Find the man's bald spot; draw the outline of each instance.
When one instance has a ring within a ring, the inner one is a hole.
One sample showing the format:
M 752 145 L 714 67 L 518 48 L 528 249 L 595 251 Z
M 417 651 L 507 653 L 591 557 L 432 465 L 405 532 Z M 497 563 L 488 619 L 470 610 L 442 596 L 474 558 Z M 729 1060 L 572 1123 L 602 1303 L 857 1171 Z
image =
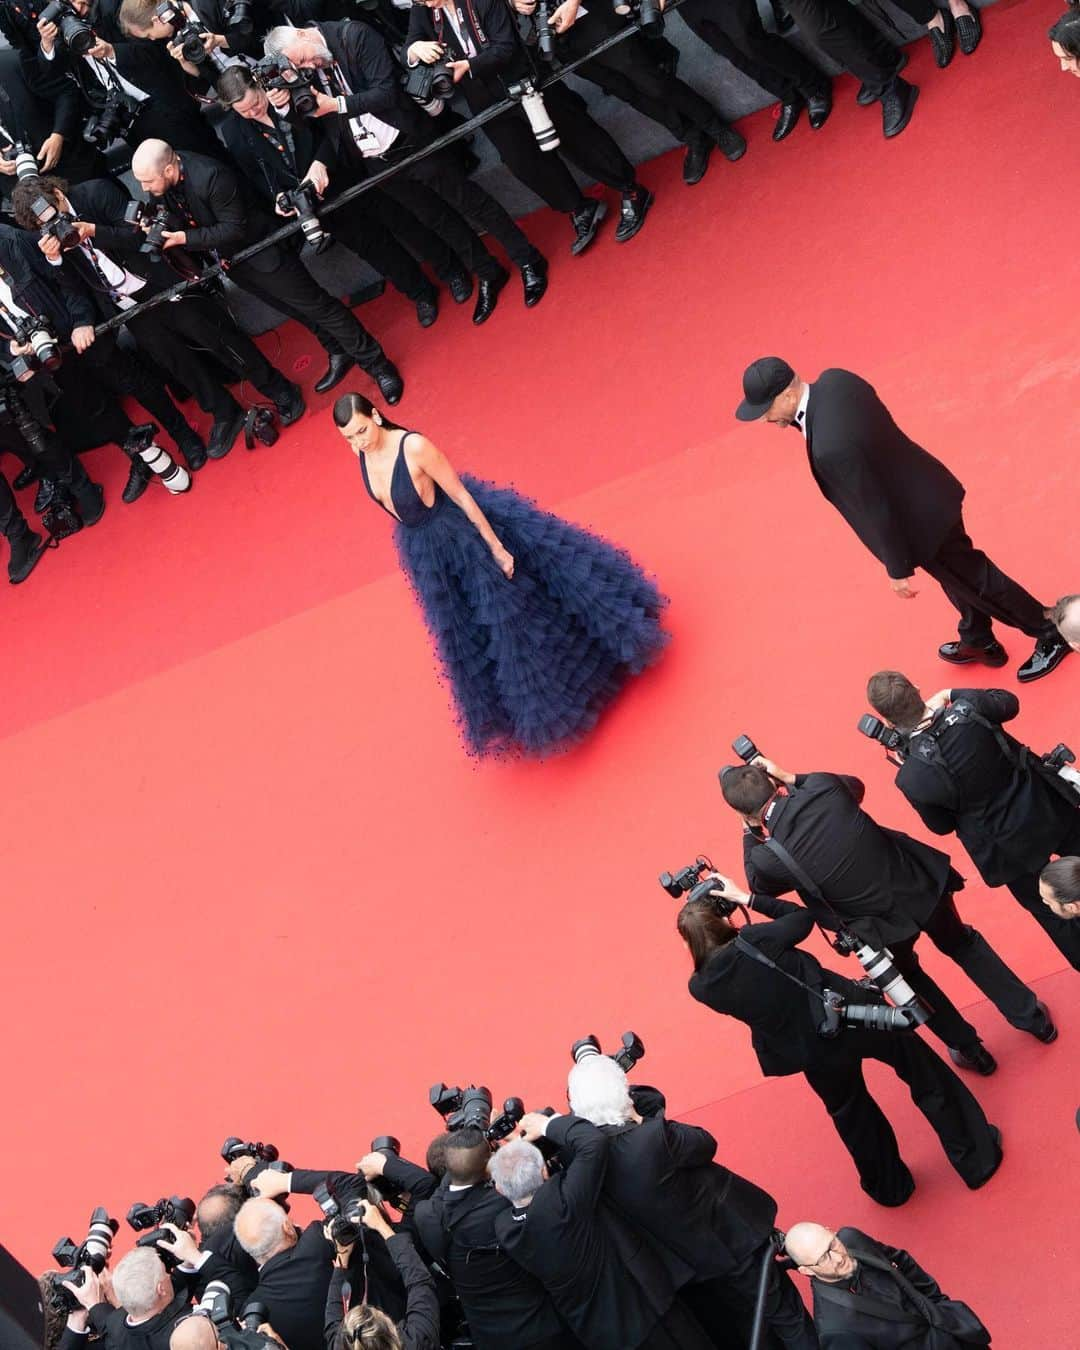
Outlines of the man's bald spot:
M 147 174 L 160 172 L 175 158 L 175 151 L 168 142 L 158 139 L 148 139 L 140 143 L 133 155 L 131 166 L 132 173 L 137 177 Z
M 207 1317 L 199 1316 L 190 1316 L 181 1321 L 172 1332 L 169 1342 L 169 1350 L 217 1350 L 218 1340 L 214 1327 Z
M 816 1264 L 829 1248 L 833 1236 L 832 1231 L 820 1224 L 809 1222 L 799 1222 L 786 1232 L 785 1247 L 788 1255 L 800 1266 L 811 1266 Z
M 227 1220 L 232 1220 L 237 1207 L 229 1197 L 218 1194 L 205 1197 L 199 1202 L 197 1209 L 197 1217 L 200 1227 L 208 1226 L 215 1227 Z

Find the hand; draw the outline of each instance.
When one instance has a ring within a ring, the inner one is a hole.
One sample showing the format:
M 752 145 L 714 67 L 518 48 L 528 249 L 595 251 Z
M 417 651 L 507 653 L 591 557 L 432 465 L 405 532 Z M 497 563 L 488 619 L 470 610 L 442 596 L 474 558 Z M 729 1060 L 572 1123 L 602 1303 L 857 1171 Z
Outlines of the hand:
M 9 159 L 0 153 L 0 174 L 8 176 L 16 175 L 16 165 L 14 159 Z
M 229 1162 L 225 1175 L 225 1180 L 237 1184 L 241 1184 L 255 1165 L 256 1159 L 250 1155 L 241 1155 Z
M 934 694 L 925 702 L 928 709 L 934 712 L 938 711 L 946 707 L 952 700 L 952 689 L 943 689 Z
M 88 1311 L 102 1301 L 102 1297 L 99 1276 L 88 1266 L 83 1266 L 84 1282 L 80 1285 L 70 1284 L 66 1286 L 81 1306 Z
M 9 349 L 12 355 L 23 356 L 31 354 L 32 348 L 29 343 L 20 344 L 16 340 L 12 339 L 9 343 Z
M 310 182 L 320 198 L 324 195 L 329 185 L 329 176 L 327 168 L 322 162 L 316 160 L 312 162 L 302 181 Z
M 48 173 L 56 166 L 62 153 L 64 142 L 64 136 L 57 132 L 52 132 L 43 142 L 37 154 L 38 163 L 44 173 Z
M 357 1170 L 364 1176 L 365 1180 L 370 1181 L 384 1174 L 386 1156 L 380 1152 L 374 1152 L 366 1155 L 357 1163 Z
M 255 1194 L 262 1197 L 272 1199 L 289 1193 L 291 1189 L 291 1173 L 270 1169 L 266 1169 L 250 1180 L 250 1187 Z
M 291 106 L 291 96 L 288 90 L 282 89 L 275 89 L 267 91 L 267 96 L 268 100 L 274 108 L 280 111 L 285 111 Z
M 900 579 L 894 579 L 890 578 L 890 586 L 894 593 L 899 597 L 905 599 L 912 599 L 916 597 L 918 593 L 911 585 L 912 577 Z
M 467 60 L 447 62 L 447 69 L 452 75 L 453 80 L 455 84 L 459 83 L 463 78 L 470 73 L 470 66 Z
M 181 1264 L 192 1265 L 198 1261 L 201 1255 L 199 1246 L 191 1234 L 172 1223 L 163 1223 L 161 1226 L 169 1236 L 157 1239 L 155 1244 L 174 1255 Z
M 569 30 L 577 20 L 579 8 L 579 0 L 563 0 L 550 16 L 549 22 L 552 29 L 558 33 L 563 33 Z
M 394 1235 L 394 1230 L 377 1206 L 364 1199 L 360 1202 L 363 1224 L 387 1239 Z
M 91 325 L 83 325 L 73 329 L 71 336 L 72 345 L 77 353 L 81 354 L 90 348 L 96 339 L 95 328 Z
M 758 754 L 751 762 L 755 765 L 762 767 L 769 776 L 790 786 L 794 785 L 794 775 L 783 770 L 774 762 Z
M 59 32 L 57 25 L 51 22 L 46 22 L 39 20 L 37 26 L 41 49 L 48 56 L 55 47 Z
M 60 259 L 62 254 L 62 250 L 59 242 L 54 236 L 41 236 L 37 242 L 37 246 L 44 256 L 51 261 L 56 261 Z
M 315 91 L 316 107 L 313 116 L 318 117 L 337 114 L 338 110 L 337 100 L 320 91 Z
M 352 1252 L 355 1244 L 351 1243 L 344 1245 L 339 1243 L 334 1239 L 332 1231 L 334 1222 L 330 1220 L 323 1227 L 323 1234 L 327 1242 L 331 1243 L 335 1247 L 334 1264 L 337 1268 L 346 1269 L 350 1262 Z
M 211 33 L 203 34 L 202 40 L 205 51 L 209 54 L 218 49 L 227 49 L 228 41 L 224 35 Z
M 99 60 L 106 61 L 115 59 L 115 49 L 111 43 L 99 38 L 93 47 L 88 50 L 87 55 Z
M 512 579 L 515 565 L 513 556 L 499 543 L 492 551 L 492 556 L 496 564 L 502 572 L 506 579 Z
M 162 231 L 163 248 L 167 249 L 173 247 L 184 246 L 187 242 L 186 232 L 182 230 L 180 231 Z
M 720 881 L 723 892 L 723 898 L 740 905 L 749 905 L 751 898 L 751 894 L 740 888 L 734 880 L 718 872 L 713 871 L 705 875 L 709 878 Z
M 516 1136 L 529 1142 L 533 1142 L 544 1135 L 550 1120 L 549 1117 L 539 1112 L 529 1112 L 524 1115 L 518 1125 Z
M 412 62 L 427 64 L 432 64 L 440 60 L 445 50 L 442 44 L 434 41 L 417 41 L 410 45 L 407 52 L 407 59 Z

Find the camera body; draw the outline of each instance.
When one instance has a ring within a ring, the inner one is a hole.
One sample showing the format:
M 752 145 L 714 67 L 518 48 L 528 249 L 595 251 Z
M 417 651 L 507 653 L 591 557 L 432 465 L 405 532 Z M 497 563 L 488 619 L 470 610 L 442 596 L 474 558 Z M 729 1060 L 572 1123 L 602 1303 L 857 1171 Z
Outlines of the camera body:
M 313 1197 L 330 1225 L 331 1237 L 338 1245 L 347 1246 L 354 1244 L 360 1237 L 363 1229 L 362 1206 L 359 1197 L 350 1198 L 343 1207 L 326 1183 L 322 1183 L 313 1190 Z
M 51 23 L 57 26 L 60 38 L 73 54 L 82 56 L 98 43 L 98 39 L 91 25 L 84 20 L 67 0 L 53 0 L 40 13 L 38 21 Z
M 310 116 L 315 112 L 317 105 L 315 94 L 311 87 L 313 78 L 310 72 L 298 69 L 284 56 L 266 56 L 251 67 L 251 72 L 263 91 L 284 90 L 290 94 L 292 110 L 299 116 Z
M 625 1073 L 629 1073 L 645 1054 L 645 1046 L 640 1037 L 633 1031 L 623 1032 L 621 1040 L 622 1049 L 606 1057 L 613 1060 Z M 576 1064 L 592 1056 L 603 1054 L 599 1040 L 595 1035 L 591 1034 L 571 1044 L 571 1056 Z
M 304 181 L 294 188 L 277 194 L 275 205 L 281 214 L 294 214 L 299 222 L 305 248 L 316 254 L 324 252 L 333 242 L 332 238 L 323 227 L 318 215 L 318 196 L 312 183 Z
M 406 94 L 422 107 L 424 111 L 433 116 L 440 112 L 444 103 L 453 95 L 454 83 L 446 57 L 430 64 L 419 63 L 407 69 L 403 83 Z
M 175 1196 L 160 1199 L 152 1206 L 138 1201 L 132 1205 L 126 1216 L 126 1221 L 133 1230 L 140 1232 L 155 1228 L 165 1223 L 171 1223 L 181 1229 L 188 1229 L 196 1216 L 196 1203 L 191 1198 Z
M 687 896 L 687 902 L 708 899 L 722 917 L 729 917 L 739 907 L 734 901 L 723 899 L 723 884 L 714 877 L 704 875 L 715 870 L 711 861 L 705 855 L 699 855 L 695 862 L 686 866 L 675 874 L 663 871 L 658 878 L 660 884 L 668 894 L 677 899 Z
M 54 238 L 65 252 L 76 247 L 81 243 L 81 236 L 75 225 L 74 217 L 69 213 L 61 211 L 41 193 L 31 202 L 30 208 L 38 222 L 41 239 Z
M 235 1136 L 229 1136 L 224 1142 L 220 1150 L 220 1155 L 227 1163 L 231 1163 L 242 1157 L 249 1156 L 256 1160 L 272 1164 L 278 1162 L 280 1156 L 277 1147 L 269 1143 L 245 1141 Z M 286 1163 L 282 1170 L 292 1170 Z
M 432 1086 L 429 1093 L 430 1104 L 444 1118 L 447 1131 L 452 1132 L 465 1128 L 478 1128 L 490 1144 L 510 1135 L 525 1113 L 523 1100 L 514 1096 L 505 1100 L 500 1114 L 493 1119 L 493 1099 L 490 1091 L 486 1086 L 448 1087 L 443 1082 Z
M 146 227 L 144 237 L 140 245 L 140 252 L 147 254 L 155 262 L 160 262 L 164 254 L 164 233 L 169 229 L 170 219 L 169 207 L 163 202 L 157 203 L 149 203 L 142 201 L 132 201 L 125 210 L 125 220 L 134 226 Z
M 872 714 L 865 714 L 857 721 L 857 730 L 865 736 L 876 741 L 883 746 L 886 752 L 901 761 L 907 758 L 910 745 L 910 736 L 890 726 Z
M 223 15 L 228 32 L 240 38 L 245 38 L 251 35 L 254 27 L 253 18 L 253 6 L 250 0 L 225 0 L 223 7 Z
M 89 144 L 103 150 L 130 131 L 138 111 L 131 106 L 125 96 L 114 88 L 110 88 L 103 108 L 90 116 L 83 128 L 83 138 Z
M 164 0 L 155 8 L 155 16 L 173 29 L 174 42 L 179 44 L 183 59 L 197 68 L 209 63 L 219 70 L 225 70 L 229 64 L 217 51 L 207 51 L 203 39 L 211 32 L 201 20 L 188 14 L 177 0 Z
M 71 1290 L 86 1283 L 83 1267 L 89 1266 L 95 1273 L 100 1273 L 108 1262 L 114 1237 L 119 1228 L 118 1221 L 110 1217 L 104 1207 L 97 1207 L 92 1212 L 86 1238 L 77 1246 L 70 1237 L 61 1238 L 50 1253 L 58 1265 L 70 1273 L 54 1277 L 54 1284 L 69 1309 L 73 1310 L 81 1306 Z
M 32 349 L 30 354 L 22 358 L 15 357 L 11 362 L 12 372 L 16 379 L 24 381 L 39 369 L 53 371 L 61 365 L 60 341 L 50 327 L 47 320 L 42 315 L 31 315 L 15 324 L 14 339 L 19 345 L 29 345 Z

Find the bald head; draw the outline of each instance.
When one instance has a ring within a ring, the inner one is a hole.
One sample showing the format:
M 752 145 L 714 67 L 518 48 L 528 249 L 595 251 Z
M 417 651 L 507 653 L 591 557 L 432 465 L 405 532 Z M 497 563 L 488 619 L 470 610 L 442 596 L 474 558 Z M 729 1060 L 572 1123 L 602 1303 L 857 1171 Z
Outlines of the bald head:
M 810 1222 L 799 1222 L 786 1232 L 785 1248 L 789 1257 L 798 1265 L 812 1265 L 828 1246 L 833 1235 L 831 1231 L 822 1225 Z
M 237 1239 L 243 1248 L 260 1267 L 273 1256 L 293 1246 L 297 1239 L 297 1232 L 287 1214 L 275 1201 L 268 1198 L 254 1198 L 244 1203 L 237 1215 L 234 1226 Z
M 210 1320 L 203 1316 L 190 1316 L 178 1323 L 169 1338 L 169 1350 L 217 1350 L 220 1343 L 215 1328 Z
M 143 173 L 161 170 L 175 155 L 173 148 L 166 141 L 158 139 L 147 139 L 140 143 L 133 155 L 131 166 L 133 174 L 138 178 L 142 177 Z

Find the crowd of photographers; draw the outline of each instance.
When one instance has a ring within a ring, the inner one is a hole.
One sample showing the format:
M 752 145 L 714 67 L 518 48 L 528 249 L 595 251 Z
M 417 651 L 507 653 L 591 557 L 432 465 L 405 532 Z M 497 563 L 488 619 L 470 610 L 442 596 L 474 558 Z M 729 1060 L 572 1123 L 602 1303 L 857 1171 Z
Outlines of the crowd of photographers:
M 269 362 L 236 323 L 230 304 L 233 286 L 309 328 L 328 354 L 315 391 L 329 391 L 356 366 L 369 375 L 388 404 L 399 401 L 405 384 L 390 354 L 303 262 L 336 241 L 366 261 L 413 304 L 422 327 L 436 322 L 442 286 L 481 323 L 489 319 L 510 276 L 483 236 L 496 240 L 520 273 L 525 306 L 538 304 L 548 285 L 548 262 L 502 206 L 469 176 L 476 159 L 461 137 L 432 152 L 432 144 L 461 126 L 455 94 L 514 176 L 569 220 L 568 246 L 576 256 L 593 244 L 607 212 L 604 199 L 583 195 L 569 165 L 620 193 L 615 241 L 626 242 L 641 229 L 654 198 L 617 142 L 592 118 L 583 99 L 564 82 L 541 83 L 560 63 L 665 127 L 685 145 L 684 179 L 699 183 L 716 148 L 735 161 L 747 147 L 712 104 L 675 74 L 679 50 L 664 37 L 661 0 L 561 0 L 195 0 L 0 0 L 0 28 L 14 52 L 0 95 L 0 447 L 20 463 L 11 483 L 0 475 L 0 530 L 9 542 L 8 579 L 23 582 L 43 555 L 45 540 L 21 512 L 12 491 L 37 484 L 34 505 L 51 543 L 100 520 L 106 501 L 77 458 L 89 446 L 114 443 L 129 461 L 123 501 L 137 501 L 156 476 L 171 493 L 184 493 L 206 460 L 224 457 L 240 439 L 269 444 L 306 409 L 302 390 Z M 761 14 L 755 0 L 682 0 L 679 13 L 693 32 L 782 102 L 774 138 L 787 137 L 803 113 L 819 129 L 831 110 L 831 79 L 782 33 L 796 21 L 803 36 L 863 80 L 859 102 L 881 102 L 886 137 L 904 129 L 918 91 L 901 77 L 904 52 L 845 0 L 787 0 Z M 908 16 L 927 27 L 939 66 L 975 49 L 982 34 L 977 11 L 963 0 L 939 10 L 930 0 L 896 0 Z M 181 408 L 189 397 L 212 419 L 205 441 Z M 120 405 L 134 399 L 153 421 L 134 423 Z M 291 221 L 299 227 L 268 247 L 262 242 Z M 330 202 L 350 190 L 357 194 L 331 211 Z M 198 289 L 170 293 L 198 277 Z

